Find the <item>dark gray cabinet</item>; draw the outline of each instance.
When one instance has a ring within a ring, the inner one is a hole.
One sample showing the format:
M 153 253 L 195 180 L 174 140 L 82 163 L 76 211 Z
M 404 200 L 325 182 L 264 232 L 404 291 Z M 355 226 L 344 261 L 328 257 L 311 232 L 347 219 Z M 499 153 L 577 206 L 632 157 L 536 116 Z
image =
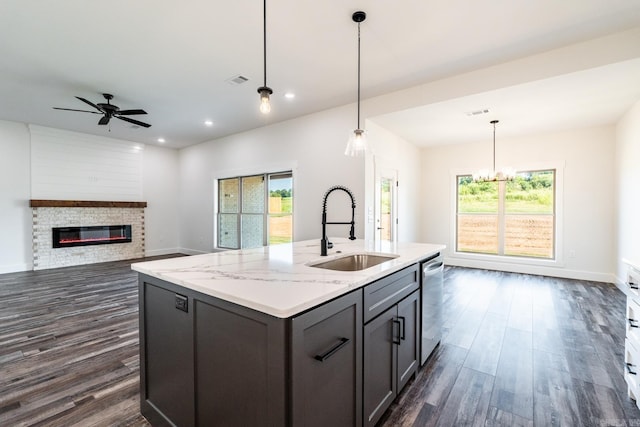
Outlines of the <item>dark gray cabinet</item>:
M 140 279 L 141 413 L 155 426 L 298 426 L 362 426 L 362 291 L 358 289 L 293 318 L 281 319 L 141 274 Z
M 278 318 L 143 274 L 139 278 L 140 305 L 141 393 L 141 413 L 155 426 L 358 426 L 375 424 L 417 369 L 419 353 L 419 295 L 418 265 L 413 265 L 291 318 Z
M 364 288 L 365 310 L 365 319 L 367 319 L 366 310 L 377 313 L 377 317 L 373 317 L 364 325 L 363 340 L 363 369 L 363 398 L 364 426 L 374 426 L 409 380 L 415 373 L 419 365 L 419 329 L 420 325 L 419 284 L 416 267 L 409 267 Z
M 291 347 L 292 415 L 292 425 L 313 427 L 338 426 L 350 427 L 362 425 L 362 292 L 356 291 L 330 302 L 292 319 Z
M 397 306 L 400 332 L 400 339 L 395 341 L 397 345 L 396 349 L 398 354 L 397 359 L 397 379 L 398 385 L 397 389 L 399 393 L 411 378 L 417 371 L 419 365 L 420 347 L 419 349 L 420 329 L 420 305 L 419 292 L 415 292 L 400 302 Z
M 180 426 L 195 426 L 194 410 L 193 341 L 191 316 L 186 312 L 174 309 L 177 293 L 147 282 L 141 291 L 140 306 L 140 314 L 141 360 L 146 361 L 141 370 L 141 399 L 147 407 L 158 408 L 158 411 L 143 413 L 154 426 L 170 425 L 168 419 Z
M 204 301 L 204 296 L 194 297 L 194 350 L 195 402 L 196 422 L 198 426 L 222 426 L 229 427 L 285 425 L 285 379 L 286 359 L 285 326 L 282 320 L 215 299 Z

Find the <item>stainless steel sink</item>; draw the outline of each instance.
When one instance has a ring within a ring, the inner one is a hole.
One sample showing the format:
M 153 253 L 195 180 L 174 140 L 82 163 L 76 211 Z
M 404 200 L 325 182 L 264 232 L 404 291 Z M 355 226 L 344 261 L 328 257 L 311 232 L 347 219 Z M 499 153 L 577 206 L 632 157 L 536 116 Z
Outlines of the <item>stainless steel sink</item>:
M 398 255 L 361 254 L 353 254 L 327 261 L 323 261 L 309 265 L 313 267 L 333 270 L 342 271 L 357 271 L 366 269 L 398 257 Z

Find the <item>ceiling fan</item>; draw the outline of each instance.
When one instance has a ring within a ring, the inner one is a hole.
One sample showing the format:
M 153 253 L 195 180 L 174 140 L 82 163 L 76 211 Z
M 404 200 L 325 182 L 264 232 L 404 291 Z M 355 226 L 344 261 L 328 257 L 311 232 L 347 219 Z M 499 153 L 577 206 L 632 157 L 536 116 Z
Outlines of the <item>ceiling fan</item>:
M 116 105 L 110 104 L 110 100 L 113 99 L 113 95 L 104 93 L 103 95 L 107 102 L 95 104 L 81 97 L 76 96 L 76 98 L 91 106 L 98 111 L 93 111 L 54 107 L 54 109 L 70 111 L 84 112 L 96 114 L 102 114 L 103 116 L 98 123 L 100 125 L 107 125 L 113 117 L 133 124 L 147 128 L 151 126 L 150 124 L 126 117 L 122 116 L 147 114 L 144 110 L 140 109 L 122 110 L 118 107 Z

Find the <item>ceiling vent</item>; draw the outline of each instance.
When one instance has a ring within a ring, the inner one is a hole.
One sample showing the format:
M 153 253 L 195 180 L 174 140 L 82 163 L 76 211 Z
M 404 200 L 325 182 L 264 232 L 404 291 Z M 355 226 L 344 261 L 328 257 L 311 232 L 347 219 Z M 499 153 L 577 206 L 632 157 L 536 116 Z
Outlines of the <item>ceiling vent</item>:
M 241 75 L 237 75 L 226 80 L 228 84 L 233 85 L 239 85 L 244 83 L 248 81 L 249 80 L 248 78 Z
M 489 113 L 489 109 L 480 109 L 478 110 L 471 111 L 469 112 L 464 113 L 469 117 L 481 115 Z

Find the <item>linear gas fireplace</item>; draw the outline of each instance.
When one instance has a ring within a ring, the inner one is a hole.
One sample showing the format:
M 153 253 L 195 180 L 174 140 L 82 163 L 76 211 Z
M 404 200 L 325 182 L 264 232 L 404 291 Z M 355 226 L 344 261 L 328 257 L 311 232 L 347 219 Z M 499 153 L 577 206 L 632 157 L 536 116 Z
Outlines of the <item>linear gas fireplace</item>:
M 98 245 L 120 243 L 127 243 L 132 241 L 132 229 L 131 225 L 116 225 L 112 226 L 95 226 L 73 227 L 52 227 L 52 243 L 53 248 L 60 248 L 78 246 Z

